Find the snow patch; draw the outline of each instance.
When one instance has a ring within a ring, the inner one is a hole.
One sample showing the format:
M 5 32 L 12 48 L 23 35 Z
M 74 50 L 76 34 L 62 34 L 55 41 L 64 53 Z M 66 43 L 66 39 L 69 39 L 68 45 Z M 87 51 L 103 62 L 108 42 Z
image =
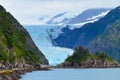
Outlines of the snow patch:
M 103 12 L 100 14 L 96 16 L 91 17 L 93 18 L 89 18 L 86 20 L 91 20 L 103 17 L 104 16 L 109 13 L 110 10 L 109 10 L 105 12 Z
M 72 30 L 76 28 L 80 28 L 84 25 L 88 23 L 94 23 L 94 22 L 99 20 L 101 18 L 108 14 L 110 10 L 109 10 L 105 12 L 103 12 L 100 14 L 96 16 L 94 16 L 90 18 L 88 18 L 86 22 L 74 24 L 70 26 L 72 27 L 68 27 Z
M 79 14 L 81 12 L 79 11 L 80 12 L 76 11 L 70 11 L 68 12 L 62 16 L 54 19 L 53 22 L 53 23 L 57 23 L 62 25 L 63 24 L 65 23 L 61 23 L 66 17 L 66 19 L 73 18 Z
M 69 29 L 74 30 L 76 28 L 80 28 L 84 25 L 88 23 L 94 23 L 94 22 L 99 20 L 100 19 L 95 19 L 95 20 L 83 22 L 84 23 L 78 23 L 70 26 Z

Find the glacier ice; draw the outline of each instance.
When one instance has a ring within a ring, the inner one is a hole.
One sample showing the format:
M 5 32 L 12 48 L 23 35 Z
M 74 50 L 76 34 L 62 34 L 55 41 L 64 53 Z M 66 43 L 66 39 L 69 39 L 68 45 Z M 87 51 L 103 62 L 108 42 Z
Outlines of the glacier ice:
M 32 26 L 25 26 L 25 27 L 28 31 L 30 34 L 33 40 L 37 46 L 42 52 L 48 60 L 50 65 L 56 65 L 60 63 L 64 62 L 64 60 L 69 56 L 67 55 L 72 55 L 73 51 L 72 49 L 65 48 L 53 46 L 52 44 L 50 35 L 53 35 L 51 36 L 55 37 L 61 33 L 60 29 L 61 27 L 62 26 L 47 25 L 36 26 L 30 25 Z M 51 28 L 52 29 L 55 29 L 53 30 L 52 31 L 51 33 Z

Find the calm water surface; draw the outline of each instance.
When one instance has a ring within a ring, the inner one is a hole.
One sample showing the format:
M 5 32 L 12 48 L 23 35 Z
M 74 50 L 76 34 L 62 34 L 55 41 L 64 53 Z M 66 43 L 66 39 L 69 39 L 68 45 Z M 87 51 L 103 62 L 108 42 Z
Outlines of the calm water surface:
M 113 68 L 109 68 L 111 69 L 53 69 L 50 71 L 36 71 L 29 73 L 24 74 L 26 75 L 22 75 L 22 78 L 19 80 L 120 80 L 120 69 L 118 68 L 113 69 L 115 68 Z

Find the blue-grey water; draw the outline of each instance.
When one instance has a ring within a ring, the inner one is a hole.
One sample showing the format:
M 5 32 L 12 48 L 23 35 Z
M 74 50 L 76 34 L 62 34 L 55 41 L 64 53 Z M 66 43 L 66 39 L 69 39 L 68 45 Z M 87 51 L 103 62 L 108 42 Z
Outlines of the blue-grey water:
M 25 73 L 27 74 L 20 76 L 23 77 L 19 80 L 120 80 L 120 69 L 118 68 L 111 68 L 109 69 L 53 69 L 50 71 L 34 71 L 30 73 Z

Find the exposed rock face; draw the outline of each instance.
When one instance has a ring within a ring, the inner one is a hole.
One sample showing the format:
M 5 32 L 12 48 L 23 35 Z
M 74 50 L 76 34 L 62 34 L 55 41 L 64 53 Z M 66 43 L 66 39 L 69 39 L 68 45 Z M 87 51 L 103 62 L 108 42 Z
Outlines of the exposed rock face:
M 40 65 L 36 65 L 33 67 L 28 67 L 20 68 L 16 68 L 9 70 L 0 70 L 0 80 L 19 80 L 20 77 L 21 79 L 21 75 L 27 72 L 29 72 L 37 70 L 49 70 L 49 66 L 45 65 L 47 66 L 41 67 Z
M 78 47 L 80 48 L 75 49 L 75 51 L 73 55 L 68 57 L 65 61 L 65 62 L 62 63 L 58 65 L 58 67 L 67 68 L 107 68 L 116 67 L 120 67 L 120 66 L 117 61 L 113 60 L 113 59 L 106 55 L 107 54 L 103 52 L 99 53 L 98 52 L 95 54 L 91 55 L 88 50 L 82 47 Z
M 10 69 L 14 67 L 23 67 L 27 65 L 28 67 L 28 65 L 33 66 L 37 64 L 48 64 L 48 62 L 44 55 L 41 53 L 32 40 L 29 34 L 26 30 L 27 29 L 24 29 L 22 25 L 20 25 L 18 21 L 8 12 L 1 6 L 0 7 L 0 68 L 3 69 Z
M 0 76 L 0 80 L 18 80 L 20 78 L 20 74 L 18 73 L 13 73 L 9 74 L 1 74 Z
M 105 60 L 107 61 L 98 60 L 88 59 L 84 62 L 80 63 L 75 63 L 65 62 L 59 65 L 58 66 L 58 67 L 63 68 L 111 68 L 114 67 L 112 68 L 116 67 L 120 67 L 120 65 L 116 62 L 112 62 Z

